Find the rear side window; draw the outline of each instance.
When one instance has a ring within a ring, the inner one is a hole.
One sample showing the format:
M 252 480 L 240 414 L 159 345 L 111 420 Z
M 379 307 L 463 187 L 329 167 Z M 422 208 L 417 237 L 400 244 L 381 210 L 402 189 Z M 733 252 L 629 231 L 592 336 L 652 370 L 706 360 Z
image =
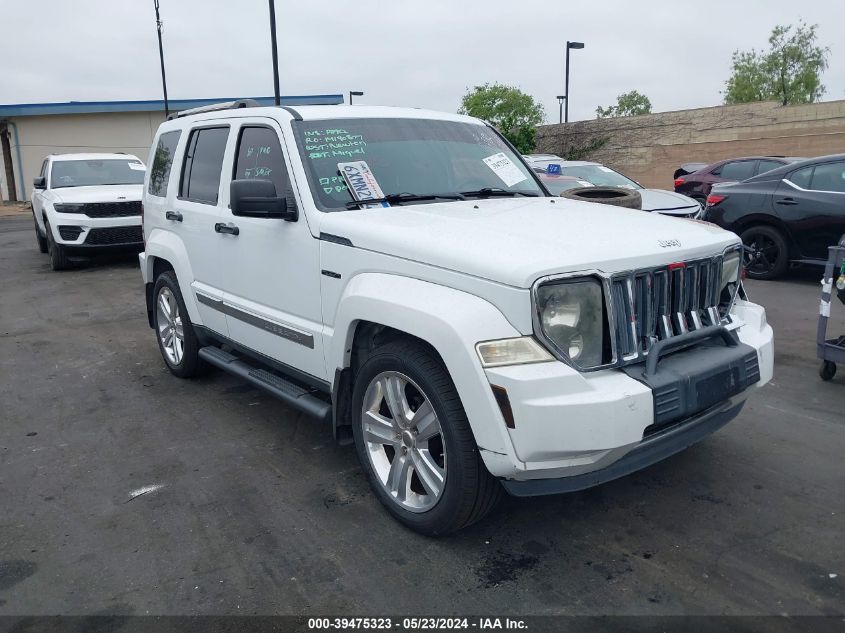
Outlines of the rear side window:
M 193 201 L 212 204 L 217 204 L 220 183 L 223 158 L 229 131 L 228 127 L 196 129 L 192 131 L 188 141 L 182 173 L 179 197 Z
M 159 138 L 150 172 L 150 177 L 148 190 L 151 195 L 162 197 L 167 195 L 168 184 L 173 160 L 177 144 L 182 131 L 176 130 L 162 134 Z
M 816 165 L 812 177 L 810 189 L 818 191 L 841 192 L 845 193 L 845 163 L 839 162 L 837 163 L 827 163 Z
M 288 178 L 279 139 L 275 130 L 265 127 L 256 127 L 252 126 L 241 128 L 233 179 L 261 179 L 273 181 L 277 195 L 283 196 L 288 187 Z
M 741 181 L 751 177 L 754 175 L 754 161 L 736 161 L 724 164 L 718 174 L 718 175 L 725 180 L 732 180 Z
M 788 176 L 788 180 L 799 187 L 806 189 L 810 189 L 810 183 L 814 166 L 810 166 L 794 171 Z
M 764 173 L 782 166 L 782 163 L 776 161 L 764 160 L 760 160 L 756 172 L 757 174 Z

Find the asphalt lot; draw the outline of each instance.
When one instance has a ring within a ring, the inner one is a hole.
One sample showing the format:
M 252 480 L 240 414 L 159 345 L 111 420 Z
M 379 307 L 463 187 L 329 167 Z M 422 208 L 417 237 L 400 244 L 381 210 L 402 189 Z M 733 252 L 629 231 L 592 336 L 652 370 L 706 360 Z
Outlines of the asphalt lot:
M 785 281 L 747 284 L 751 298 L 767 306 L 777 339 L 775 378 L 732 424 L 691 449 L 642 472 L 583 493 L 540 499 L 507 499 L 493 516 L 455 536 L 433 541 L 408 531 L 387 516 L 367 487 L 351 447 L 335 446 L 329 430 L 219 371 L 194 381 L 178 380 L 166 370 L 145 319 L 140 273 L 135 258 L 111 259 L 63 273 L 50 272 L 47 256 L 37 253 L 30 215 L 0 219 L 0 615 L 121 613 L 139 614 L 842 614 L 845 610 L 845 366 L 831 384 L 819 380 L 815 346 L 820 271 L 795 272 Z M 834 304 L 838 332 L 845 333 L 844 305 Z M 162 488 L 132 498 L 132 492 L 156 484 Z

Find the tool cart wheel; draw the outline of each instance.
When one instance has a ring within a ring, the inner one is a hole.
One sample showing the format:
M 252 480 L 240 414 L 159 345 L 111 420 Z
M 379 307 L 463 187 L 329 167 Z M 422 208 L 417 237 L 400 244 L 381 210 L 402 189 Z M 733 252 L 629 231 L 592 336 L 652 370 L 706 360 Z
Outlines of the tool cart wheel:
M 831 380 L 835 376 L 837 367 L 835 363 L 831 361 L 824 361 L 820 369 L 819 373 L 822 380 L 827 381 Z

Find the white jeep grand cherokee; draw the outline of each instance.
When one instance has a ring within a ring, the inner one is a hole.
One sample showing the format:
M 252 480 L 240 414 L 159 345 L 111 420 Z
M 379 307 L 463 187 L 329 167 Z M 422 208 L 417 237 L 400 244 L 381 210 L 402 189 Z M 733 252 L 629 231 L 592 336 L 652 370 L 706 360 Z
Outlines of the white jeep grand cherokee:
M 114 250 L 139 250 L 143 249 L 141 198 L 145 167 L 138 157 L 120 153 L 83 153 L 46 156 L 40 175 L 34 179 L 31 197 L 37 244 L 42 253 L 49 253 L 53 271 L 68 268 L 73 257 L 83 257 Z
M 398 520 L 423 533 L 440 535 L 484 517 L 504 490 L 515 495 L 536 495 L 580 490 L 620 477 L 684 449 L 737 417 L 747 396 L 772 378 L 773 335 L 763 308 L 743 299 L 740 284 L 741 243 L 735 235 L 708 224 L 551 197 L 522 159 L 491 126 L 473 118 L 414 109 L 355 106 L 255 107 L 247 101 L 184 112 L 161 125 L 153 146 L 144 194 L 146 251 L 140 255 L 150 321 L 167 367 L 180 378 L 194 375 L 206 363 L 232 372 L 297 409 L 332 423 L 337 440 L 352 441 L 377 497 Z

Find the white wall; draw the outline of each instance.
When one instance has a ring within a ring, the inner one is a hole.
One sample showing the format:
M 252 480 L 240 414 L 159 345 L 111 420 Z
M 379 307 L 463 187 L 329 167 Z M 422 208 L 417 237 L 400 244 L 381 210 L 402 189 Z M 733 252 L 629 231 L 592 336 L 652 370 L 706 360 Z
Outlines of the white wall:
M 85 152 L 123 152 L 134 154 L 146 163 L 150 146 L 158 126 L 165 118 L 163 112 L 127 112 L 123 113 L 105 113 L 31 116 L 10 118 L 10 139 L 12 159 L 19 200 L 29 200 L 32 187 L 32 180 L 39 174 L 43 160 L 49 154 Z M 2 194 L 4 201 L 9 199 L 0 153 L 0 177 L 3 181 Z M 19 146 L 24 174 L 19 167 L 17 155 Z M 17 140 L 13 132 L 17 126 Z

